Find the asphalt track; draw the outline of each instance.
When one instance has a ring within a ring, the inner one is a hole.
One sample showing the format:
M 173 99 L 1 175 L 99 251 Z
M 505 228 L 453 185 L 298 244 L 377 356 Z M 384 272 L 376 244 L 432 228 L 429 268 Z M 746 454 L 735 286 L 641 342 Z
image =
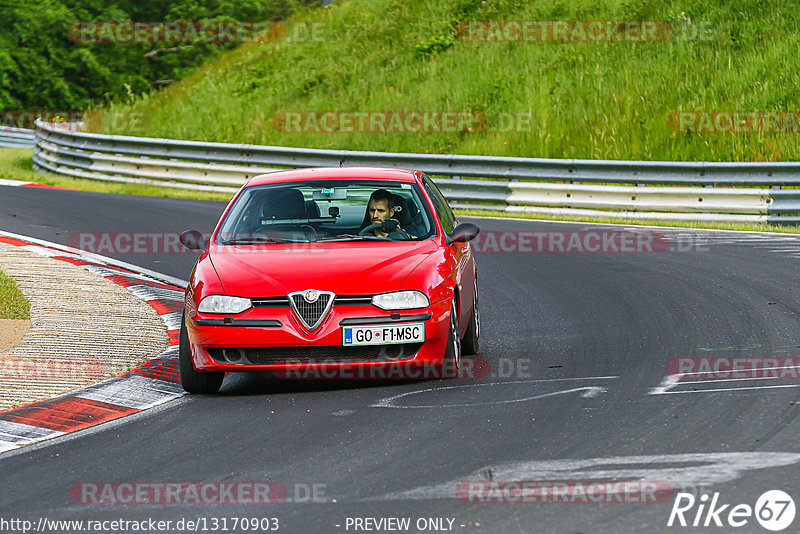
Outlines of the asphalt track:
M 668 482 L 674 490 L 718 495 L 719 504 L 754 504 L 764 491 L 778 489 L 800 499 L 799 379 L 665 382 L 670 360 L 677 357 L 784 358 L 800 356 L 800 285 L 797 274 L 800 238 L 681 230 L 657 230 L 668 237 L 672 250 L 647 253 L 546 253 L 482 251 L 477 254 L 483 316 L 480 356 L 490 363 L 491 374 L 476 380 L 397 382 L 291 382 L 256 373 L 227 379 L 219 396 L 188 396 L 147 412 L 0 457 L 0 519 L 156 520 L 216 519 L 276 517 L 285 533 L 356 532 L 354 518 L 410 517 L 410 532 L 421 532 L 414 525 L 419 518 L 453 518 L 452 531 L 470 533 L 768 532 L 752 516 L 742 528 L 666 526 L 675 497 L 656 503 L 481 503 L 455 497 L 460 482 L 636 480 Z M 224 207 L 223 203 L 0 187 L 0 229 L 65 244 L 73 232 L 179 232 L 190 227 L 209 232 Z M 70 487 L 85 482 L 276 482 L 287 488 L 290 501 L 268 505 L 86 504 L 70 497 Z M 106 254 L 175 277 L 187 279 L 195 257 L 185 254 Z M 475 221 L 487 232 L 558 232 L 618 230 L 610 227 L 484 219 Z M 317 485 L 316 499 L 306 498 L 312 485 Z M 691 525 L 698 506 L 685 514 Z M 786 532 L 797 532 L 800 518 Z

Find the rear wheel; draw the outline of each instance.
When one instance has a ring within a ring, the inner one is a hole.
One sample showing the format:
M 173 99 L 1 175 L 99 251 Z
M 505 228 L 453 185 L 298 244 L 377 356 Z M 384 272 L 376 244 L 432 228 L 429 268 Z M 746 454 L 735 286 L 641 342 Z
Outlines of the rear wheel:
M 462 350 L 463 354 L 471 355 L 478 353 L 479 349 L 480 323 L 479 300 L 478 295 L 477 280 L 475 286 L 474 304 L 472 312 L 470 316 L 470 321 L 464 337 L 462 341 Z
M 187 330 L 184 317 L 181 325 L 179 351 L 179 363 L 181 383 L 184 390 L 189 393 L 204 394 L 212 394 L 218 392 L 224 379 L 224 373 L 220 372 L 206 372 L 202 373 L 195 370 L 191 357 Z
M 451 306 L 450 319 L 450 323 L 448 335 L 448 340 L 443 358 L 442 369 L 442 376 L 446 378 L 454 378 L 459 376 L 461 353 L 461 341 L 458 334 L 458 317 L 455 297 Z

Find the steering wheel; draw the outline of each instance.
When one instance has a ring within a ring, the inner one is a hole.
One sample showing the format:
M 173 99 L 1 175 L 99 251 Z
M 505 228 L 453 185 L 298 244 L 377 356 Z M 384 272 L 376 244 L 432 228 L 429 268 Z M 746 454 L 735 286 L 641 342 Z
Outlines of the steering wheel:
M 360 236 L 373 235 L 375 230 L 380 229 L 385 231 L 384 227 L 382 223 L 374 223 L 367 226 L 361 230 L 358 234 Z
M 387 233 L 389 238 L 395 240 L 409 240 L 413 238 L 403 230 L 396 219 L 388 219 L 379 223 L 374 223 L 367 226 L 357 233 L 360 236 L 373 235 L 375 230 L 380 230 Z

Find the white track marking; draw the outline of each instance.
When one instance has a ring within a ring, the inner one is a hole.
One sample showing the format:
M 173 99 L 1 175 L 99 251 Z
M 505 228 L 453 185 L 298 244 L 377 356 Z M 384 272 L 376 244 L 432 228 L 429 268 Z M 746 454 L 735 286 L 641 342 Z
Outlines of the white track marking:
M 8 186 L 15 187 L 28 185 L 34 183 L 32 182 L 25 182 L 16 180 L 0 179 L 0 186 Z
M 14 443 L 1 440 L 0 441 L 0 453 L 13 450 L 20 448 L 21 444 Z M 5 185 L 1 183 L 0 183 L 0 185 Z
M 796 369 L 800 370 L 800 366 L 796 365 L 790 366 L 770 367 L 754 368 L 750 368 L 726 371 L 703 371 L 682 373 L 678 373 L 674 376 L 681 378 L 686 376 L 699 375 L 707 375 L 716 372 L 734 372 L 745 371 L 749 372 L 773 370 L 786 369 Z M 748 377 L 729 379 L 718 379 L 718 381 L 727 380 L 751 380 L 761 378 L 769 378 L 773 379 L 778 378 L 787 378 L 775 376 L 773 377 Z M 711 380 L 707 381 L 697 381 L 700 382 L 710 382 Z M 681 382 L 684 383 L 691 383 L 689 382 Z
M 167 330 L 177 330 L 181 328 L 181 324 L 183 320 L 183 312 L 174 312 L 161 315 L 159 317 L 165 322 Z
M 0 439 L 5 440 L 10 440 L 14 441 L 18 439 L 43 438 L 63 434 L 63 432 L 21 423 L 0 420 Z
M 411 391 L 384 398 L 373 404 L 369 407 L 382 408 L 411 409 L 483 406 L 523 402 L 545 398 L 564 394 L 582 392 L 581 397 L 586 398 L 592 398 L 608 391 L 606 388 L 598 386 L 587 386 L 539 394 L 517 399 L 468 403 L 446 403 L 431 405 L 397 405 L 396 401 L 402 398 L 432 392 L 439 392 L 447 390 L 481 387 L 503 386 L 517 384 L 543 383 L 580 380 L 589 380 L 612 379 L 619 378 L 615 376 L 606 376 L 604 377 L 567 378 L 562 379 L 526 380 L 517 381 L 476 383 L 451 386 L 427 388 L 422 390 Z
M 683 381 L 682 378 L 699 375 L 709 375 L 716 371 L 710 371 L 679 373 L 672 375 L 665 376 L 659 385 L 649 389 L 649 395 L 724 392 L 754 390 L 794 388 L 800 386 L 800 384 L 772 385 L 756 386 L 748 386 L 728 388 L 714 388 L 670 391 L 673 389 L 686 384 L 705 384 L 725 382 L 743 382 L 761 380 L 766 380 L 787 379 L 787 377 L 754 377 L 726 378 L 703 380 L 693 380 Z M 782 369 L 800 369 L 800 366 L 782 366 L 780 367 L 767 367 L 747 369 L 742 369 L 741 371 L 753 372 L 758 371 L 770 371 Z M 725 372 L 735 372 L 733 371 L 722 371 Z
M 678 394 L 699 393 L 730 392 L 750 390 L 778 389 L 789 388 L 795 388 L 799 385 L 774 385 L 772 386 L 756 386 L 733 388 L 720 388 L 702 389 L 690 390 L 666 391 L 655 393 L 651 392 L 650 394 Z
M 81 398 L 129 407 L 134 409 L 143 410 L 163 403 L 183 395 L 183 391 L 179 385 L 163 381 L 140 376 L 129 376 L 122 379 L 109 381 L 96 386 L 91 386 L 80 392 L 77 396 Z
M 640 456 L 624 456 L 604 458 L 532 461 L 513 462 L 487 466 L 479 470 L 439 484 L 420 486 L 409 490 L 391 493 L 365 500 L 400 500 L 455 499 L 458 485 L 466 481 L 537 481 L 634 480 L 663 481 L 668 483 L 674 488 L 684 488 L 723 483 L 739 478 L 746 471 L 787 466 L 800 462 L 800 454 L 784 452 L 760 452 L 706 453 Z
M 170 300 L 180 302 L 184 302 L 185 295 L 183 291 L 174 290 L 150 286 L 148 285 L 133 285 L 126 288 L 144 301 L 159 300 Z

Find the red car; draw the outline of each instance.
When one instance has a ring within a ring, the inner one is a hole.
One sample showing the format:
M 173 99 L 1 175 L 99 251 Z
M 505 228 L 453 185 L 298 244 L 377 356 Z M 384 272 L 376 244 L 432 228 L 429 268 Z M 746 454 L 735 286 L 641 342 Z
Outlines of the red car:
M 189 248 L 204 250 L 191 275 L 185 298 L 185 315 L 180 334 L 180 371 L 182 387 L 190 393 L 217 393 L 227 372 L 270 371 L 287 378 L 427 378 L 457 376 L 462 353 L 470 354 L 478 351 L 480 324 L 475 260 L 469 243 L 480 230 L 471 223 L 459 223 L 435 183 L 421 172 L 400 169 L 343 167 L 289 170 L 254 177 L 236 193 L 209 240 L 194 229 L 181 234 L 181 242 Z

